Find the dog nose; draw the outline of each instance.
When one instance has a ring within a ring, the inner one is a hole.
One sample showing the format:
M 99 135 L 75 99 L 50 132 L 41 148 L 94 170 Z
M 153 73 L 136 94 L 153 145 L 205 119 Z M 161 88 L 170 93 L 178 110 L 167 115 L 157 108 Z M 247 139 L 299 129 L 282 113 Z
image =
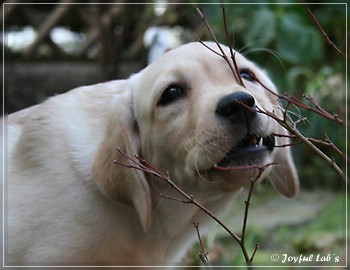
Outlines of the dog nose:
M 249 108 L 255 109 L 255 101 L 254 97 L 247 93 L 243 92 L 236 92 L 223 97 L 219 101 L 216 108 L 216 114 L 227 119 L 231 121 L 242 121 L 246 123 L 250 123 L 253 119 L 256 114 L 257 113 Z

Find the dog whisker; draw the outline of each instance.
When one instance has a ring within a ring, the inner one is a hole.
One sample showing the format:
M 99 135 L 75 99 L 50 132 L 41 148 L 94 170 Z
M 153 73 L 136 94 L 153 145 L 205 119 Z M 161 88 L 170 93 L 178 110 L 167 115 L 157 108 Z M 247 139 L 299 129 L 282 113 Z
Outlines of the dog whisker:
M 283 68 L 284 72 L 286 72 L 286 68 L 283 62 L 283 61 L 277 52 L 277 51 L 271 49 L 265 48 L 260 48 L 256 47 L 256 48 L 245 50 L 247 51 L 242 52 L 242 54 L 246 56 L 252 53 L 259 52 L 265 52 L 269 53 L 275 57 L 278 61 L 282 68 Z

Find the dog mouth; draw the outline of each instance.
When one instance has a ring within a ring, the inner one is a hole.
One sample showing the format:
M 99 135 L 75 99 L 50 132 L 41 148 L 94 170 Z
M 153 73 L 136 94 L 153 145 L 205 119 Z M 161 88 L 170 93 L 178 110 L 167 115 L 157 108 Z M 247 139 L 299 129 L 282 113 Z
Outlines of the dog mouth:
M 217 165 L 223 167 L 228 165 L 233 162 L 234 163 L 240 165 L 254 164 L 262 162 L 265 156 L 272 152 L 275 146 L 275 136 L 271 135 L 264 137 L 257 135 L 248 134 L 238 142 L 227 152 L 225 156 Z

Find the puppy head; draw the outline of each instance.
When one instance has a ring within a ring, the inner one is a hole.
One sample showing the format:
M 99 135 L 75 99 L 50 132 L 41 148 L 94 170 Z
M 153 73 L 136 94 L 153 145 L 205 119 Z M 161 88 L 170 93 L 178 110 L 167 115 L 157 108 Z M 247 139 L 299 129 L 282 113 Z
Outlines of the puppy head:
M 258 174 L 256 169 L 233 171 L 220 171 L 214 168 L 215 164 L 224 167 L 254 165 L 264 165 L 271 162 L 278 163 L 272 169 L 271 176 L 274 187 L 286 196 L 293 196 L 298 190 L 298 180 L 288 147 L 274 147 L 287 143 L 288 139 L 274 137 L 273 133 L 287 133 L 274 120 L 261 113 L 255 113 L 240 104 L 278 114 L 282 114 L 278 101 L 275 96 L 267 91 L 258 81 L 273 91 L 276 91 L 275 87 L 263 71 L 236 52 L 236 61 L 245 85 L 245 88 L 238 84 L 227 64 L 223 59 L 199 43 L 190 43 L 168 53 L 141 72 L 129 80 L 134 93 L 134 113 L 140 129 L 142 156 L 163 171 L 167 172 L 179 182 L 198 180 L 197 183 L 212 183 L 224 189 L 238 190 Z M 218 51 L 216 44 L 207 43 L 213 50 Z M 228 48 L 224 47 L 227 55 L 230 55 Z
M 238 84 L 227 63 L 220 57 L 199 43 L 190 43 L 168 52 L 139 73 L 134 75 L 127 81 L 124 92 L 113 109 L 113 119 L 108 123 L 112 126 L 104 141 L 105 149 L 123 145 L 130 156 L 138 154 L 164 172 L 168 172 L 173 181 L 190 191 L 202 189 L 210 190 L 235 191 L 250 183 L 259 174 L 255 168 L 236 171 L 226 171 L 218 170 L 215 165 L 223 167 L 262 165 L 273 162 L 278 164 L 269 168 L 273 186 L 283 194 L 289 197 L 295 195 L 298 189 L 298 180 L 289 147 L 275 147 L 288 143 L 288 139 L 273 137 L 274 133 L 287 133 L 275 121 L 264 114 L 255 112 L 257 109 L 282 115 L 281 109 L 275 96 L 267 91 L 259 82 L 271 90 L 276 91 L 273 84 L 262 70 L 236 52 L 236 62 L 245 87 Z M 150 214 L 151 204 L 148 183 L 143 173 L 120 167 L 114 166 L 108 184 L 104 185 L 107 192 L 132 202 L 146 223 Z M 207 43 L 213 50 L 218 51 L 217 45 L 211 43 Z M 116 177 L 123 171 L 123 177 Z M 229 56 L 228 48 L 223 46 Z

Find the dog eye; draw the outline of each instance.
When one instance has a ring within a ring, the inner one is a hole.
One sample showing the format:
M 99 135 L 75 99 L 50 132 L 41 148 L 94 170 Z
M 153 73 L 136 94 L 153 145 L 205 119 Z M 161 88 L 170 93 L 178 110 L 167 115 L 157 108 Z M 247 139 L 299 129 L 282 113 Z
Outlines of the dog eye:
M 186 95 L 184 88 L 178 85 L 171 85 L 167 87 L 163 93 L 159 101 L 158 100 L 158 105 L 162 106 L 163 105 L 167 105 L 181 98 Z
M 254 73 L 249 70 L 245 69 L 244 69 L 240 71 L 240 74 L 241 78 L 252 82 L 256 80 L 255 75 Z

